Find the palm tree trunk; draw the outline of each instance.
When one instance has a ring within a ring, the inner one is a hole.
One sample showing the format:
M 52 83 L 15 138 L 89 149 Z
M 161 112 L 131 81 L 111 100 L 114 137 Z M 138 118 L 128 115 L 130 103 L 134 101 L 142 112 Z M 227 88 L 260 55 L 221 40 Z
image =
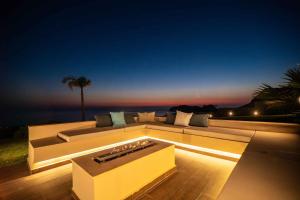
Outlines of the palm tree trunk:
M 83 87 L 80 87 L 81 91 L 81 115 L 82 121 L 85 121 L 85 116 L 84 101 L 84 96 Z

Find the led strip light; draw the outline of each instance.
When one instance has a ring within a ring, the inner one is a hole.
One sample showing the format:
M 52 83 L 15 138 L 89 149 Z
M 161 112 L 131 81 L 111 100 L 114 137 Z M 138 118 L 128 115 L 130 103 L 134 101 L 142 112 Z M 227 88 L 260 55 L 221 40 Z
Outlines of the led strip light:
M 99 151 L 115 147 L 121 145 L 122 145 L 144 139 L 151 139 L 165 142 L 174 144 L 174 145 L 198 151 L 217 155 L 236 159 L 240 159 L 241 155 L 239 154 L 222 151 L 213 149 L 196 146 L 167 140 L 147 136 L 143 136 L 133 139 L 132 139 L 125 141 L 112 144 L 91 149 L 59 157 L 43 161 L 36 163 L 34 163 L 33 168 L 33 170 L 39 169 L 44 167 L 62 162 L 69 160 L 73 158 L 85 155 Z
M 60 157 L 55 158 L 46 160 L 40 162 L 34 163 L 33 168 L 33 170 L 39 169 L 44 167 L 62 162 L 81 156 L 85 155 L 99 151 L 105 150 L 111 148 L 121 145 L 128 144 L 126 143 L 134 142 L 138 140 L 146 139 L 149 137 L 144 136 L 128 140 L 121 142 L 115 143 L 108 145 L 95 148 L 79 152 L 62 156 Z
M 185 148 L 194 150 L 208 153 L 212 154 L 219 155 L 227 157 L 236 159 L 240 159 L 241 155 L 239 154 L 227 152 L 213 149 L 201 147 L 187 144 L 171 141 L 157 138 L 153 137 L 148 137 L 146 138 L 157 140 L 174 144 L 177 146 L 183 147 Z

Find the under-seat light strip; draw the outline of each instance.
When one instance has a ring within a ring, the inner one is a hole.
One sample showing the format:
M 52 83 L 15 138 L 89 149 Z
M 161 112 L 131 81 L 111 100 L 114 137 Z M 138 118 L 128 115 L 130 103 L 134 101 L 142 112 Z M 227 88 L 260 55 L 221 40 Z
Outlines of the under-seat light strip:
M 204 152 L 208 153 L 227 157 L 236 159 L 240 159 L 241 155 L 239 154 L 222 151 L 213 149 L 196 146 L 167 140 L 147 136 L 143 136 L 137 138 L 128 140 L 121 142 L 115 143 L 108 145 L 95 148 L 67 155 L 47 160 L 39 162 L 34 164 L 33 169 L 37 169 L 51 165 L 66 161 L 71 159 L 77 157 L 85 155 L 99 151 L 115 147 L 121 145 L 137 141 L 137 140 L 148 139 L 152 139 L 170 143 L 177 145 L 175 146 L 180 146 L 189 149 L 195 150 L 200 152 Z
M 55 158 L 35 163 L 34 162 L 33 170 L 34 170 L 45 167 L 51 165 L 66 161 L 71 159 L 77 157 L 85 155 L 99 151 L 111 148 L 129 143 L 134 142 L 138 140 L 146 139 L 149 137 L 143 136 L 141 137 L 140 137 L 128 140 L 121 142 L 115 143 L 108 145 L 95 148 L 79 152 L 70 154 Z
M 240 159 L 241 155 L 239 154 L 228 152 L 218 150 L 207 148 L 197 146 L 181 143 L 168 140 L 160 139 L 161 138 L 150 137 L 148 136 L 149 139 L 152 139 L 157 140 L 174 144 L 177 146 L 180 146 L 185 148 L 199 151 L 222 156 L 236 159 Z

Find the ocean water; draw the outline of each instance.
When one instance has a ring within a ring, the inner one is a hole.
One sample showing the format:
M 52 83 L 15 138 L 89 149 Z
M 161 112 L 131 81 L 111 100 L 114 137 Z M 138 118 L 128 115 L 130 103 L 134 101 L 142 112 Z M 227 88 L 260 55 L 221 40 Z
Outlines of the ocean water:
M 1 115 L 0 120 L 0 127 L 15 126 L 23 126 L 40 124 L 44 124 L 66 122 L 72 122 L 81 120 L 81 113 L 80 108 L 57 108 L 53 109 L 45 108 L 30 108 L 32 109 L 26 108 L 28 109 L 8 109 Z M 86 108 L 86 120 L 94 120 L 94 115 L 98 114 L 121 111 L 134 113 L 139 112 L 148 112 L 155 111 L 158 116 L 164 115 L 171 107 L 101 107 L 97 108 Z

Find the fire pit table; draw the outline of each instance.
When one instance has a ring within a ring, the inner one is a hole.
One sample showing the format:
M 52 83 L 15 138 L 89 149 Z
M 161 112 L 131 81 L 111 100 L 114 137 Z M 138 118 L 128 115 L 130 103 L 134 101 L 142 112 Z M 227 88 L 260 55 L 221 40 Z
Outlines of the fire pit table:
M 175 162 L 175 145 L 159 141 L 149 139 L 145 139 L 112 148 L 73 159 L 72 162 L 73 168 L 72 172 L 73 184 L 73 195 L 75 199 L 85 200 L 108 199 L 112 200 L 117 199 L 135 198 L 142 195 L 145 192 L 154 187 L 175 172 L 176 167 Z

